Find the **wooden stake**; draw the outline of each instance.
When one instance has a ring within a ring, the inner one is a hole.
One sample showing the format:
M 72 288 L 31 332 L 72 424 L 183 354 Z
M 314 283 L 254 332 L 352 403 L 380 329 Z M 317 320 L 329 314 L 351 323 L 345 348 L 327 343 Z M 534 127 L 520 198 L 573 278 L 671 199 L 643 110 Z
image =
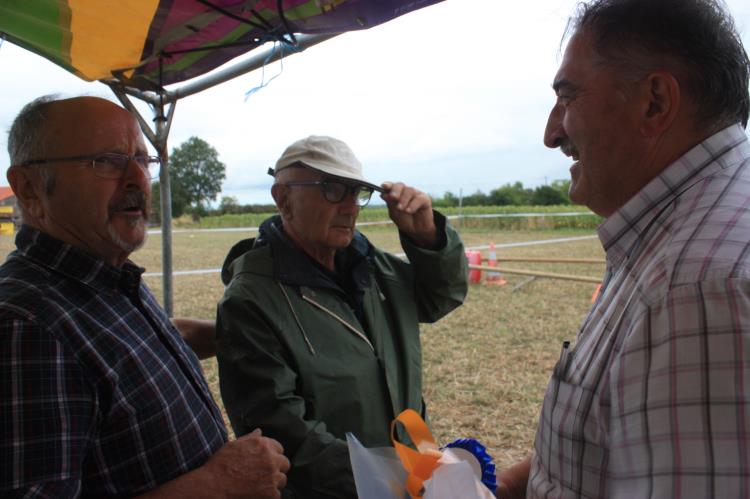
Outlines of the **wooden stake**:
M 526 262 L 549 263 L 570 263 L 593 264 L 604 264 L 607 262 L 603 259 L 590 259 L 568 258 L 545 258 L 523 257 L 506 257 L 498 256 L 496 261 L 513 262 Z M 487 261 L 487 259 L 483 259 L 483 261 Z
M 523 275 L 551 278 L 552 279 L 567 280 L 600 284 L 602 280 L 601 278 L 550 273 L 531 270 L 499 267 L 495 267 L 472 265 L 468 265 L 469 269 L 473 270 L 492 271 L 510 274 Z

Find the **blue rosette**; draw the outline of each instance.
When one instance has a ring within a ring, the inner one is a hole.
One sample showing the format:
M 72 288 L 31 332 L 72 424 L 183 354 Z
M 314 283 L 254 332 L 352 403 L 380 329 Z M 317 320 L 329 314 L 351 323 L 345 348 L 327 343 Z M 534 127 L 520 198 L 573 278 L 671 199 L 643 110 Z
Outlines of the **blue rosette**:
M 458 439 L 453 442 L 446 445 L 442 448 L 460 448 L 469 452 L 475 457 L 480 465 L 481 473 L 481 482 L 494 494 L 497 488 L 496 476 L 495 471 L 496 471 L 493 459 L 487 452 L 485 447 L 475 439 Z

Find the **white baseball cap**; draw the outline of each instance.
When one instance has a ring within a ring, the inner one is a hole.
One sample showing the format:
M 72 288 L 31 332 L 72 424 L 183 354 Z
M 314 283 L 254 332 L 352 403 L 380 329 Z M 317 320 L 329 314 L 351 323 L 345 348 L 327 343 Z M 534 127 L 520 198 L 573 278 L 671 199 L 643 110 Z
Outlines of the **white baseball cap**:
M 381 187 L 370 182 L 364 178 L 362 165 L 353 152 L 343 141 L 327 136 L 319 136 L 313 135 L 306 138 L 299 140 L 288 146 L 276 163 L 274 170 L 269 169 L 269 174 L 274 175 L 285 168 L 301 163 L 302 165 L 335 177 L 350 181 L 370 187 L 376 191 L 383 192 Z

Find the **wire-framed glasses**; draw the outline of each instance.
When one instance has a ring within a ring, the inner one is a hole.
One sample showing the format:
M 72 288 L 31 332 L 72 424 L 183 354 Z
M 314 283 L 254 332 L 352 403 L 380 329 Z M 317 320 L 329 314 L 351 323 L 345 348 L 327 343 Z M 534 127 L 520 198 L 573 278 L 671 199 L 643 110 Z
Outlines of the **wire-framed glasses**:
M 117 153 L 101 153 L 99 154 L 50 158 L 31 160 L 21 163 L 21 166 L 29 166 L 60 162 L 75 161 L 90 162 L 95 175 L 101 178 L 110 179 L 121 179 L 124 175 L 130 162 L 135 161 L 151 179 L 158 179 L 161 167 L 161 158 L 156 156 L 134 155 L 129 155 Z
M 369 202 L 374 191 L 372 187 L 361 185 L 353 185 L 335 181 L 327 180 L 321 181 L 307 181 L 287 182 L 282 185 L 289 186 L 317 186 L 321 189 L 326 200 L 332 203 L 340 203 L 348 196 L 353 196 L 356 202 L 359 207 L 365 207 Z

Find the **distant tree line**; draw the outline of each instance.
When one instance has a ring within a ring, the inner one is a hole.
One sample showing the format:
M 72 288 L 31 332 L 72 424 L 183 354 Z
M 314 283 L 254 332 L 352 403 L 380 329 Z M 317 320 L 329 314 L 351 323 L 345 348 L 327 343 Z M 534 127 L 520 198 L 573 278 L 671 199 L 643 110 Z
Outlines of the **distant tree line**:
M 561 205 L 571 204 L 568 194 L 570 180 L 556 180 L 548 185 L 542 185 L 535 188 L 525 188 L 521 182 L 509 183 L 492 190 L 487 195 L 480 191 L 465 196 L 461 199 L 452 192 L 446 192 L 441 198 L 433 198 L 433 205 L 437 207 L 458 207 L 459 203 L 463 206 L 504 206 L 511 205 L 516 206 L 533 205 L 538 206 Z
M 532 205 L 537 206 L 564 205 L 571 204 L 568 194 L 570 180 L 557 180 L 548 185 L 544 185 L 533 188 L 525 188 L 521 182 L 510 183 L 492 190 L 487 195 L 480 191 L 464 196 L 460 201 L 462 206 L 503 206 L 507 205 L 522 206 Z M 276 207 L 272 204 L 240 204 L 237 198 L 233 196 L 223 196 L 217 208 L 209 210 L 207 214 L 212 215 L 276 212 Z M 446 192 L 443 196 L 433 198 L 433 205 L 437 207 L 459 207 L 459 197 L 451 192 Z
M 233 196 L 222 196 L 219 206 L 215 209 L 213 214 L 234 214 L 257 213 L 272 213 L 277 211 L 275 204 L 240 204 L 237 198 Z

